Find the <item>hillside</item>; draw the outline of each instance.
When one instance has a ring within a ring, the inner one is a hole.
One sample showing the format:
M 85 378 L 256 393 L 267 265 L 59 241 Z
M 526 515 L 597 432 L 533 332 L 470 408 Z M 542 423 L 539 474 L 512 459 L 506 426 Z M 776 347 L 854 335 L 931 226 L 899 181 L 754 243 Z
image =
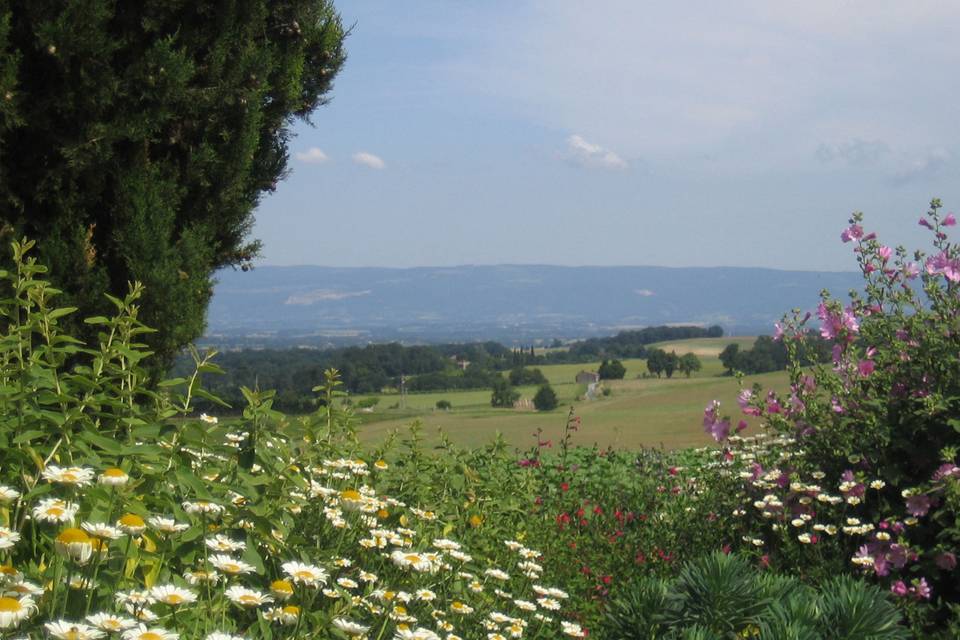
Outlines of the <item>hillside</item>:
M 747 268 L 584 267 L 507 265 L 409 268 L 259 267 L 250 272 L 222 271 L 208 314 L 206 343 L 227 347 L 250 346 L 330 346 L 369 341 L 442 342 L 492 339 L 510 343 L 607 335 L 623 328 L 678 323 L 720 324 L 728 335 L 766 333 L 784 312 L 794 307 L 814 308 L 821 288 L 841 293 L 856 285 L 857 274 L 846 272 L 813 272 Z

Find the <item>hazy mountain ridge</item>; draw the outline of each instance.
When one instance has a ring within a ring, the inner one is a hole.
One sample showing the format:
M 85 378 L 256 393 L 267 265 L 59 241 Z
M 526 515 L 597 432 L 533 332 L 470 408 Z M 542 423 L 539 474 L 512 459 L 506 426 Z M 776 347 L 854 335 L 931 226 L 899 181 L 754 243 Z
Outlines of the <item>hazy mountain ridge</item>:
M 824 287 L 839 295 L 859 285 L 860 275 L 852 272 L 814 272 L 732 267 L 700 268 L 636 267 L 569 267 L 536 265 L 393 268 L 259 267 L 250 272 L 222 271 L 209 310 L 206 342 L 232 346 L 296 344 L 322 346 L 374 340 L 432 341 L 497 339 L 505 342 L 604 335 L 623 328 L 679 323 L 719 324 L 730 334 L 769 331 L 775 321 L 792 307 L 814 308 Z

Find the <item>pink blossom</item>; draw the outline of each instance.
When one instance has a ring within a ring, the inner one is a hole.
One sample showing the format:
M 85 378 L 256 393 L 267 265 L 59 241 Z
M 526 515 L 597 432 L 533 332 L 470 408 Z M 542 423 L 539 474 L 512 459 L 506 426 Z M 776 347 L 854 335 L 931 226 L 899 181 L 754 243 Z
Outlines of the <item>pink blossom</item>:
M 784 329 L 780 322 L 774 324 L 774 333 L 773 338 L 775 341 L 779 341 L 783 339 L 784 333 Z
M 851 226 L 843 230 L 841 237 L 842 242 L 846 243 L 855 240 L 860 240 L 863 236 L 863 230 L 861 226 L 857 224 L 852 224 Z
M 932 230 L 934 228 L 933 227 L 927 219 L 923 217 L 921 217 L 918 222 L 918 224 Z
M 927 514 L 932 504 L 930 497 L 924 494 L 912 495 L 906 499 L 906 507 L 908 512 L 915 517 L 921 517 Z
M 906 596 L 909 591 L 907 586 L 902 580 L 898 580 L 891 585 L 891 592 L 895 595 L 901 597 Z
M 703 424 L 705 432 L 710 434 L 718 443 L 728 438 L 731 426 L 730 420 L 726 418 L 720 419 L 718 415 L 719 407 L 719 402 L 714 400 L 705 408 L 704 413 Z
M 887 246 L 881 246 L 877 252 L 879 256 L 883 262 L 887 262 L 892 255 L 892 249 Z
M 736 432 L 738 433 L 744 430 L 748 427 L 748 425 L 746 421 L 741 419 L 742 420 L 739 420 L 736 428 Z
M 938 567 L 946 571 L 951 571 L 956 568 L 957 562 L 955 554 L 951 552 L 944 552 L 936 555 L 935 562 Z
M 960 477 L 960 469 L 952 463 L 944 463 L 935 471 L 932 477 L 932 482 L 939 482 L 947 478 L 954 477 Z
M 922 577 L 914 581 L 914 586 L 909 590 L 919 599 L 925 599 L 929 600 L 932 594 L 932 589 L 923 577 Z
M 960 282 L 960 259 L 954 258 L 950 258 L 946 251 L 943 251 L 935 256 L 928 257 L 925 264 L 927 273 L 931 275 L 942 274 L 951 282 Z
M 943 219 L 942 224 L 944 226 L 952 226 L 956 225 L 956 219 L 953 213 L 948 213 L 946 217 Z
M 750 405 L 753 395 L 752 390 L 744 389 L 738 395 L 737 401 L 744 415 L 756 416 L 760 416 L 760 410 L 757 408 Z
M 863 360 L 858 363 L 858 370 L 859 374 L 863 377 L 868 377 L 874 372 L 875 368 L 875 364 L 873 360 L 866 359 L 868 360 Z

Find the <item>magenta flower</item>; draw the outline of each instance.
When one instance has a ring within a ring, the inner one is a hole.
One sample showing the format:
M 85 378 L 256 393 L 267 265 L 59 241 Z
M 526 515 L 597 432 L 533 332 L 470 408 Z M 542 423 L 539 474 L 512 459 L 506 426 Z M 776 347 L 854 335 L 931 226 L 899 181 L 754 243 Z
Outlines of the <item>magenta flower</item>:
M 932 482 L 938 482 L 951 477 L 960 477 L 960 469 L 952 463 L 944 463 L 935 471 L 932 477 Z
M 874 360 L 863 360 L 858 363 L 858 370 L 859 374 L 863 377 L 868 377 L 873 373 L 875 369 L 875 365 Z
M 891 592 L 895 595 L 899 597 L 903 597 L 908 594 L 909 590 L 906 584 L 902 580 L 898 580 L 891 585 Z
M 718 415 L 719 407 L 719 402 L 714 400 L 705 408 L 704 413 L 703 424 L 705 432 L 710 434 L 718 443 L 728 438 L 731 426 L 729 419 L 725 418 L 721 419 Z
M 861 226 L 857 224 L 852 224 L 851 226 L 843 230 L 841 237 L 842 242 L 847 243 L 853 240 L 860 240 L 863 236 L 863 230 Z
M 937 555 L 935 559 L 936 565 L 943 570 L 948 571 L 955 569 L 957 562 L 955 554 L 951 552 L 944 552 Z
M 932 589 L 923 577 L 918 580 L 914 580 L 914 586 L 909 590 L 919 599 L 925 599 L 929 600 L 932 594 Z
M 892 255 L 892 249 L 887 246 L 881 246 L 878 250 L 878 254 L 882 261 L 887 262 Z
M 773 340 L 778 341 L 782 340 L 784 335 L 784 329 L 780 322 L 774 324 L 774 331 Z
M 951 282 L 960 282 L 960 260 L 954 258 L 950 258 L 946 251 L 942 251 L 941 253 L 927 258 L 925 265 L 927 273 L 931 275 L 942 274 Z
M 944 226 L 952 226 L 956 225 L 956 219 L 953 213 L 948 213 L 946 217 L 943 219 L 942 224 Z
M 752 390 L 744 389 L 738 395 L 737 401 L 744 415 L 756 416 L 760 416 L 760 410 L 757 408 L 750 405 L 753 395 Z
M 906 499 L 906 510 L 912 515 L 916 517 L 921 517 L 927 514 L 932 504 L 930 497 L 924 494 L 912 495 Z
M 932 230 L 934 228 L 933 227 L 927 219 L 923 217 L 921 217 L 918 222 L 918 224 Z

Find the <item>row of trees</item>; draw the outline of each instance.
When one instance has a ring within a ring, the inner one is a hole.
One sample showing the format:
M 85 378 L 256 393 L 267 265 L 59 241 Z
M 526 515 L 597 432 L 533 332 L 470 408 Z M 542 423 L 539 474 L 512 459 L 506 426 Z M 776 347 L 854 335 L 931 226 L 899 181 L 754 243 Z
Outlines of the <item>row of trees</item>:
M 661 349 L 653 349 L 648 352 L 647 365 L 649 372 L 659 378 L 663 375 L 670 379 L 675 372 L 679 371 L 689 378 L 692 373 L 701 370 L 702 364 L 699 358 L 691 351 L 679 357 L 674 350 L 668 353 Z
M 512 408 L 519 399 L 521 395 L 508 379 L 498 375 L 493 381 L 491 399 L 491 406 L 497 408 Z M 558 407 L 557 395 L 545 378 L 533 398 L 534 407 L 538 411 L 549 411 Z
M 789 355 L 783 342 L 775 340 L 770 336 L 758 336 L 751 349 L 742 349 L 735 343 L 730 344 L 718 355 L 729 376 L 738 371 L 747 374 L 754 374 L 785 370 L 789 361 Z M 816 335 L 809 335 L 803 344 L 801 352 L 797 354 L 799 362 L 804 366 L 820 362 L 825 362 L 830 359 L 832 343 Z

